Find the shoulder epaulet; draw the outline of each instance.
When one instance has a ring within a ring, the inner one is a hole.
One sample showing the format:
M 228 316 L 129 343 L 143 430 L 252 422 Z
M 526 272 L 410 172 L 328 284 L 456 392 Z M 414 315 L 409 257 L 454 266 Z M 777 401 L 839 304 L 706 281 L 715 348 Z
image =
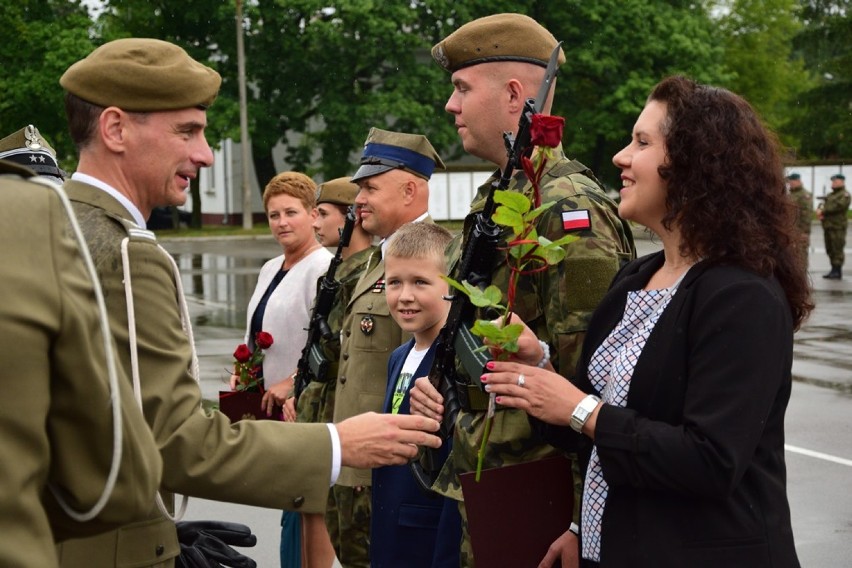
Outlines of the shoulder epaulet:
M 119 222 L 124 229 L 128 237 L 133 241 L 148 241 L 156 243 L 157 239 L 155 233 L 150 230 L 142 228 L 133 221 L 118 215 L 107 214 L 111 217 Z

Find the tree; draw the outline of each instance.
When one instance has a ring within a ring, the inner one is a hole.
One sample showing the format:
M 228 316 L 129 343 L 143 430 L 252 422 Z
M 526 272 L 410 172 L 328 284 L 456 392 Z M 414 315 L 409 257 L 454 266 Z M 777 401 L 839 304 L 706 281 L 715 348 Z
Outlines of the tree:
M 801 2 L 804 27 L 795 39 L 794 43 L 797 53 L 801 54 L 807 67 L 815 76 L 814 84 L 795 101 L 805 111 L 791 122 L 787 130 L 801 139 L 800 156 L 822 159 L 849 158 L 852 154 L 852 32 L 852 0 L 811 0 Z
M 734 75 L 723 85 L 747 99 L 761 115 L 769 127 L 779 132 L 803 110 L 795 104 L 799 95 L 811 87 L 812 79 L 805 69 L 802 58 L 793 54 L 793 39 L 802 26 L 797 17 L 798 8 L 796 0 L 736 0 L 729 4 L 729 11 L 719 19 L 720 31 L 725 41 L 725 62 Z M 789 133 L 783 139 L 789 146 L 798 147 L 797 138 Z
M 718 84 L 730 76 L 723 64 L 722 47 L 707 9 L 698 2 L 661 0 L 601 0 L 594 2 L 569 0 L 565 10 L 552 10 L 552 3 L 535 2 L 532 12 L 559 40 L 564 40 L 567 62 L 560 71 L 554 113 L 566 117 L 567 150 L 594 170 L 602 180 L 614 183 L 617 179 L 610 158 L 625 144 L 653 86 L 666 76 L 681 73 L 700 81 Z
M 20 0 L 5 4 L 0 13 L 0 29 L 3 35 L 0 44 L 0 67 L 4 71 L 0 75 L 0 138 L 12 133 L 29 124 L 34 124 L 55 150 L 60 163 L 66 170 L 73 170 L 76 163 L 76 154 L 67 129 L 64 111 L 63 92 L 58 79 L 71 64 L 89 53 L 93 48 L 90 32 L 92 23 L 85 8 L 80 6 L 78 0 Z

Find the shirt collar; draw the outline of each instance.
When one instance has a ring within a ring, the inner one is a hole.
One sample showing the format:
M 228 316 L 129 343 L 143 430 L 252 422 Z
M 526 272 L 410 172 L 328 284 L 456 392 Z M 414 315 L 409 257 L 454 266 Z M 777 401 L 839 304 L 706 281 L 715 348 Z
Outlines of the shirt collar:
M 146 221 L 137 207 L 127 197 L 111 186 L 104 182 L 87 174 L 76 172 L 72 174 L 71 179 L 77 181 L 90 185 L 104 191 L 121 203 L 122 206 L 129 212 L 133 219 L 140 228 L 147 229 Z

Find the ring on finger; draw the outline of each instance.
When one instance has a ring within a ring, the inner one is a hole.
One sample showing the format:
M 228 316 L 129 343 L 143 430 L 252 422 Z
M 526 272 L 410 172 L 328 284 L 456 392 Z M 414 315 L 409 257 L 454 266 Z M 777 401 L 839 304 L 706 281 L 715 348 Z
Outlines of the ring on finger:
M 525 379 L 526 381 L 524 374 L 520 373 L 517 380 L 517 384 L 520 388 L 525 386 Z

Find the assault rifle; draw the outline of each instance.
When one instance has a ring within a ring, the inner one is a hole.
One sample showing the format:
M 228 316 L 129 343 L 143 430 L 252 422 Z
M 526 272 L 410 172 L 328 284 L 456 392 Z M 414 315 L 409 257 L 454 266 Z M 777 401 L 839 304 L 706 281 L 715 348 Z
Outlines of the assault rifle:
M 441 394 L 444 400 L 444 413 L 438 435 L 445 441 L 452 436 L 455 422 L 460 409 L 484 409 L 488 396 L 482 388 L 478 378 L 484 373 L 486 364 L 490 359 L 485 351 L 480 349 L 483 342 L 469 330 L 474 322 L 476 309 L 467 296 L 456 291 L 446 299 L 452 302 L 447 319 L 436 340 L 435 357 L 428 376 L 430 382 Z M 507 189 L 515 170 L 520 167 L 522 156 L 529 156 L 532 150 L 530 129 L 533 115 L 539 113 L 547 97 L 556 74 L 561 43 L 560 41 L 552 52 L 543 81 L 535 99 L 527 99 L 519 120 L 517 133 L 504 132 L 503 136 L 508 158 L 507 165 L 501 172 L 500 178 L 492 183 L 483 208 L 475 217 L 454 278 L 459 282 L 467 281 L 471 285 L 484 289 L 490 284 L 491 274 L 496 264 L 497 249 L 500 239 L 501 229 L 492 219 L 496 206 L 494 199 L 495 191 Z M 412 462 L 412 474 L 423 489 L 430 490 L 443 464 L 437 462 L 440 451 L 425 447 L 421 460 Z M 456 362 L 457 357 L 468 376 L 462 377 L 457 371 Z
M 331 339 L 333 334 L 328 324 L 327 319 L 333 306 L 335 298 L 340 287 L 340 282 L 335 279 L 336 270 L 343 261 L 342 255 L 344 247 L 348 247 L 355 224 L 355 208 L 353 204 L 347 211 L 345 222 L 335 254 L 330 263 L 327 271 L 320 283 L 309 323 L 307 340 L 298 362 L 295 378 L 294 393 L 297 402 L 300 395 L 312 380 L 326 383 L 330 363 L 327 357 L 323 354 L 320 339 Z

